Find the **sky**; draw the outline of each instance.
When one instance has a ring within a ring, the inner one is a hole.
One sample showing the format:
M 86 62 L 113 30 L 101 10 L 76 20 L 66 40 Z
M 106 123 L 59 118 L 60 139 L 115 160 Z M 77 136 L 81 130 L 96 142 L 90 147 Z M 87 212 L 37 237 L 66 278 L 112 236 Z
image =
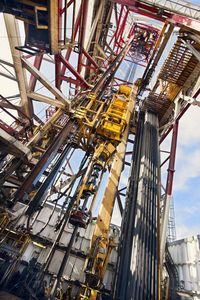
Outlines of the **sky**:
M 173 197 L 175 209 L 175 218 L 177 239 L 179 239 L 197 234 L 200 234 L 200 121 L 200 107 L 196 106 L 191 106 L 189 110 L 185 114 L 180 121 L 179 126 L 178 143 L 176 159 L 175 171 L 173 189 Z M 0 59 L 2 58 L 11 61 L 11 56 L 9 52 L 8 41 L 5 29 L 3 23 L 3 17 L 0 13 L 0 39 L 1 43 L 0 52 Z M 0 87 L 0 93 L 4 96 L 9 96 L 17 93 L 17 84 L 13 81 L 8 80 L 1 76 Z M 114 224 L 118 222 L 118 214 L 116 213 L 113 219 Z M 167 139 L 165 143 L 166 148 L 169 147 L 169 142 Z M 0 63 L 0 72 L 5 71 Z M 124 184 L 127 178 L 123 178 Z M 12 69 L 8 68 L 10 71 L 14 73 Z M 41 109 L 41 114 L 44 113 Z M 199 96 L 197 100 L 200 101 Z M 40 110 L 38 109 L 38 114 Z M 1 119 L 1 112 L 0 117 Z
M 179 126 L 178 143 L 176 159 L 174 182 L 173 189 L 173 195 L 175 210 L 175 216 L 177 239 L 196 234 L 200 234 L 200 132 L 199 128 L 200 124 L 200 107 L 192 106 L 189 109 L 181 120 Z

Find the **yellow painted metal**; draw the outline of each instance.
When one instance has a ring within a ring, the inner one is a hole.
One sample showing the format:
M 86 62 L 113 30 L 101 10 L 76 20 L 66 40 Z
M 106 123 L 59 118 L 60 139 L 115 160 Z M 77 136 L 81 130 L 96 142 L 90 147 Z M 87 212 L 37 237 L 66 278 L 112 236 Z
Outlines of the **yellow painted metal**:
M 96 94 L 92 93 L 90 93 L 88 97 L 89 103 L 88 102 L 87 106 L 82 106 L 78 107 L 74 115 L 74 118 L 78 119 L 80 125 L 84 125 L 88 127 L 89 128 L 93 127 L 96 121 L 99 117 L 103 107 L 105 103 L 96 99 Z
M 11 219 L 8 214 L 8 213 L 3 212 L 1 213 L 0 214 L 0 234 L 4 233 L 3 232 L 7 227 L 11 220 Z
M 80 128 L 78 140 L 77 142 L 80 147 L 85 151 L 88 149 L 89 144 L 91 140 L 94 135 L 95 129 L 97 126 L 99 122 L 103 109 L 105 105 L 105 102 L 96 99 L 96 94 L 92 93 L 90 93 L 87 99 L 88 99 L 88 103 L 86 106 L 82 106 L 78 107 L 74 115 L 74 119 L 78 121 L 77 122 Z
M 84 293 L 79 295 L 78 300 L 96 300 L 99 293 L 99 291 L 97 290 L 84 285 L 82 285 L 82 286 Z
M 84 177 L 83 184 L 79 187 L 77 196 L 73 207 L 78 210 L 80 202 L 80 199 L 83 199 L 87 197 L 87 193 L 90 192 L 93 196 L 93 198 L 89 211 L 91 211 L 91 206 L 93 206 L 98 190 L 98 189 L 95 184 L 89 183 L 88 182 L 89 177 L 94 165 L 97 164 L 101 165 L 103 170 L 105 169 L 106 165 L 107 165 L 111 162 L 113 153 L 117 149 L 110 143 L 101 143 L 95 150 L 92 161 L 91 162 Z M 101 176 L 99 184 L 100 184 L 102 177 L 103 176 Z
M 114 235 L 109 236 L 109 230 L 112 213 L 114 205 L 115 195 L 122 169 L 129 129 L 130 120 L 134 107 L 134 101 L 139 87 L 135 85 L 133 90 L 129 86 L 122 85 L 114 96 L 108 109 L 102 118 L 99 126 L 97 132 L 105 136 L 109 139 L 114 150 L 118 144 L 117 150 L 112 158 L 112 166 L 107 183 L 100 210 L 94 230 L 93 236 L 91 241 L 90 250 L 87 260 L 87 265 L 86 269 L 87 275 L 87 286 L 85 286 L 84 296 L 87 292 L 88 286 L 93 286 L 98 290 L 102 282 L 107 266 L 112 248 L 117 246 L 114 239 Z M 112 122 L 109 118 L 113 117 Z M 89 298 L 79 298 L 82 299 L 91 299 Z
M 95 137 L 99 136 L 100 139 L 105 138 L 112 141 L 112 142 L 117 141 L 113 144 L 116 146 L 121 140 L 121 135 L 125 129 L 127 125 L 127 109 L 131 92 L 132 90 L 129 86 L 121 85 L 117 93 L 113 96 L 112 100 L 109 100 L 105 102 L 96 99 L 96 94 L 93 93 L 89 94 L 88 98 L 89 102 L 86 106 L 81 106 L 75 111 L 74 117 L 77 121 L 80 127 L 80 130 L 78 140 L 78 144 L 83 150 L 87 149 L 95 132 Z
M 7 278 L 6 279 L 6 284 L 14 272 L 17 266 L 20 261 L 22 256 L 26 250 L 31 240 L 28 234 L 23 233 L 12 229 L 9 226 L 11 219 L 8 215 L 9 214 L 1 212 L 0 217 L 0 238 L 2 242 L 1 245 L 1 249 L 7 249 L 9 246 L 9 253 L 14 255 L 16 256 L 16 260 L 10 265 Z
M 56 121 L 64 114 L 64 111 L 62 109 L 58 109 L 55 113 L 45 124 L 46 125 L 40 126 L 40 130 L 37 131 L 37 132 L 29 142 L 27 145 L 27 146 L 31 146 L 31 145 L 36 143 L 37 141 L 45 136 L 45 134 L 47 134 L 49 130 L 51 130 Z
M 74 118 L 78 124 L 80 129 L 78 141 L 79 146 L 81 145 L 83 150 L 87 150 L 89 145 L 95 139 L 96 146 L 94 152 L 92 160 L 88 167 L 82 183 L 78 190 L 77 196 L 73 206 L 73 210 L 79 210 L 80 200 L 88 197 L 88 193 L 93 195 L 89 210 L 90 213 L 95 201 L 98 190 L 102 177 L 101 174 L 98 187 L 94 184 L 88 182 L 89 177 L 94 165 L 97 164 L 101 165 L 103 170 L 107 166 L 111 164 L 117 146 L 121 140 L 124 131 L 130 119 L 130 106 L 133 102 L 130 99 L 132 91 L 131 87 L 125 85 L 121 85 L 118 91 L 110 101 L 106 102 L 100 101 L 96 99 L 96 94 L 92 93 L 88 96 L 88 102 L 86 106 L 82 106 L 77 109 L 74 115 Z M 101 267 L 103 269 L 103 263 Z
M 37 141 L 37 146 L 38 144 L 40 148 L 41 146 L 41 150 L 46 149 L 49 142 L 51 138 L 55 135 L 55 131 L 52 125 L 50 128 L 44 136 Z M 33 156 L 35 158 L 40 158 L 42 154 L 42 151 L 34 151 Z M 39 125 L 34 129 L 33 136 L 35 136 L 39 131 L 40 133 L 41 127 L 41 125 Z M 34 149 L 34 144 L 33 146 L 33 151 Z
M 127 109 L 129 101 L 130 94 L 132 90 L 129 86 L 123 85 L 121 85 L 118 92 L 115 94 L 110 105 L 108 109 L 105 113 L 103 113 L 100 125 L 97 130 L 97 133 L 108 138 L 112 140 L 115 140 L 119 142 L 121 139 L 122 134 L 127 124 Z

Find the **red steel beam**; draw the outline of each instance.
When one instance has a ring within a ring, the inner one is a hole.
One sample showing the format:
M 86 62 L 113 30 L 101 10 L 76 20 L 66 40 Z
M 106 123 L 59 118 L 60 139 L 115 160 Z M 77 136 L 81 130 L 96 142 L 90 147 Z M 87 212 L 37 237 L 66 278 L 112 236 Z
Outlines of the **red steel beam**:
M 66 68 L 68 68 L 73 75 L 83 84 L 84 84 L 84 86 L 88 88 L 89 86 L 90 88 L 90 86 L 87 82 L 76 70 L 61 54 L 59 58 L 60 60 Z
M 59 77 L 61 70 L 61 63 L 59 58 L 59 54 L 55 54 L 54 58 L 55 64 L 55 84 L 56 88 L 60 89 L 60 84 L 61 82 Z
M 87 15 L 88 1 L 84 0 L 82 0 L 81 5 L 81 17 L 79 31 L 79 54 L 78 59 L 77 72 L 80 73 L 82 68 L 82 58 L 83 54 L 82 50 L 84 41 L 85 33 L 86 19 Z M 75 95 L 78 91 L 78 85 L 76 85 Z
M 97 69 L 101 70 L 98 65 L 94 60 L 84 48 L 82 48 L 82 52 L 90 62 L 92 64 L 97 68 L 95 69 Z
M 117 28 L 110 41 L 109 40 L 109 44 L 110 46 L 114 38 L 116 39 L 116 37 L 119 27 L 121 20 L 121 18 L 124 6 L 122 4 L 119 16 L 119 18 L 116 18 L 116 28 Z M 114 47 L 115 47 L 114 45 L 113 49 L 114 51 Z
M 34 67 L 38 69 L 39 71 L 40 69 L 43 57 L 43 54 L 42 54 L 38 56 L 35 56 L 34 63 Z M 34 91 L 35 89 L 36 84 L 37 80 L 32 74 L 31 74 L 29 82 L 29 89 L 30 91 Z
M 116 24 L 118 24 L 118 20 L 117 9 L 116 3 L 114 3 L 114 7 L 115 19 Z
M 121 40 L 122 38 L 122 34 L 123 34 L 126 23 L 127 18 L 129 13 L 129 9 L 127 9 L 127 10 L 124 17 L 121 25 L 119 30 L 115 41 L 116 41 L 117 44 L 118 42 L 118 47 L 116 53 L 118 53 L 120 45 Z
M 74 38 L 76 38 L 76 37 L 80 23 L 81 11 L 81 10 L 80 8 L 75 22 L 74 29 L 75 27 L 74 32 Z M 72 50 L 72 49 L 70 46 L 67 51 L 65 56 L 65 60 L 68 61 L 70 57 Z M 63 65 L 61 71 L 61 75 L 64 75 L 66 70 L 66 65 Z
M 163 22 L 167 21 L 174 24 L 174 23 L 180 26 L 184 25 L 197 30 L 199 31 L 200 22 L 196 20 L 192 19 L 188 17 L 173 13 L 169 11 L 165 10 L 162 12 L 162 16 L 159 16 L 159 7 L 158 7 L 151 5 L 144 4 L 137 0 L 112 0 L 115 2 L 124 5 L 128 6 L 130 10 L 139 14 L 141 14 L 159 21 Z
M 66 81 L 72 84 L 76 85 L 80 84 L 81 86 L 85 87 L 85 85 L 76 79 L 73 79 L 73 78 L 62 75 L 61 75 L 57 77 L 60 78 L 58 79 L 65 81 Z
M 177 116 L 175 119 L 173 124 L 169 127 L 167 131 L 161 138 L 159 144 L 161 144 L 161 143 L 164 139 L 171 131 L 173 129 L 171 146 L 170 157 L 168 172 L 166 187 L 166 191 L 167 195 L 171 196 L 172 192 L 173 181 L 174 175 L 175 169 L 174 171 L 175 163 L 176 152 L 178 133 L 178 129 L 179 121 L 181 118 L 191 105 L 192 104 L 188 103 L 186 105 Z M 193 98 L 197 98 L 199 96 L 200 92 L 200 88 L 199 88 L 193 97 Z
M 116 42 L 117 38 L 119 30 L 121 19 L 124 7 L 124 5 L 122 5 L 121 8 L 118 21 L 117 25 L 117 29 L 115 33 L 115 40 Z
M 89 66 L 85 64 L 82 64 L 81 62 L 81 66 L 82 66 L 95 71 L 96 70 L 97 70 L 95 67 Z
M 67 4 L 67 9 L 74 1 L 74 0 L 70 0 Z M 66 8 L 64 6 L 64 8 L 60 10 L 60 14 L 63 14 L 64 13 Z
M 179 120 L 176 120 L 176 121 L 173 127 L 173 132 L 172 136 L 171 149 L 170 159 L 169 163 L 168 174 L 166 188 L 167 195 L 171 196 L 172 192 L 172 188 L 174 175 L 175 169 L 174 171 L 175 164 L 176 150 L 177 146 L 178 130 Z

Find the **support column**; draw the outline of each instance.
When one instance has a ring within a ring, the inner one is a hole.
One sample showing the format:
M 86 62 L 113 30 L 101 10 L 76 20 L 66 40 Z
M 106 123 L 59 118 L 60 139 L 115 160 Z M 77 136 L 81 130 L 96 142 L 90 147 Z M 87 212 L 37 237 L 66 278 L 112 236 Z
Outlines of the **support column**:
M 4 14 L 4 18 L 6 26 L 11 51 L 14 65 L 16 74 L 16 76 L 19 88 L 21 100 L 20 104 L 22 107 L 25 113 L 28 117 L 31 117 L 30 112 L 29 104 L 26 92 L 28 87 L 28 84 L 26 76 L 25 71 L 22 67 L 21 57 L 21 53 L 20 51 L 15 49 L 16 46 L 21 46 L 20 35 L 18 24 L 14 16 L 9 14 Z
M 163 217 L 161 227 L 161 243 L 160 247 L 161 255 L 161 262 L 162 262 L 165 251 L 165 247 L 167 231 L 169 216 L 171 199 L 172 195 L 172 190 L 173 180 L 175 169 L 174 171 L 175 164 L 176 148 L 177 144 L 178 130 L 179 120 L 176 120 L 174 125 L 173 128 L 172 138 L 171 147 L 171 152 L 169 164 L 167 181 L 166 192 L 164 208 Z

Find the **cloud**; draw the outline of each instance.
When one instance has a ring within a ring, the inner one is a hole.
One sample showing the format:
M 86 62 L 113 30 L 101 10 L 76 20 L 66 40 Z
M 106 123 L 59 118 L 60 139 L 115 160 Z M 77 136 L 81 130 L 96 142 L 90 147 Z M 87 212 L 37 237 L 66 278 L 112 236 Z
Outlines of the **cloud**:
M 200 211 L 200 204 L 199 202 L 195 204 L 190 206 L 184 206 L 183 211 L 190 215 L 196 214 L 196 213 Z
M 111 223 L 116 225 L 119 226 L 121 225 L 121 217 L 118 207 L 117 203 L 115 203 L 112 216 L 111 221 Z
M 178 143 L 181 145 L 185 146 L 190 147 L 196 144 L 197 142 L 199 145 L 200 141 L 200 128 L 199 124 L 200 116 L 200 108 L 196 106 L 191 106 L 189 109 L 182 118 L 179 123 L 179 128 Z
M 127 176 L 123 174 L 121 174 L 120 181 L 121 184 L 127 185 L 128 181 L 128 176 Z
M 176 168 L 177 170 L 175 174 L 174 187 L 174 191 L 183 190 L 189 189 L 188 188 L 188 181 L 193 178 L 200 176 L 200 149 L 199 149 L 192 152 L 188 151 L 184 152 L 184 156 L 183 153 L 181 159 L 177 162 L 177 166 Z
M 199 129 L 200 111 L 199 107 L 191 106 L 180 121 L 179 126 L 178 144 L 176 158 L 176 164 L 175 168 L 176 170 L 175 174 L 174 187 L 174 191 L 186 190 L 190 187 L 188 186 L 189 180 L 200 176 L 200 131 Z
M 182 239 L 184 238 L 193 236 L 199 234 L 199 226 L 193 226 L 187 227 L 184 225 L 179 225 L 181 226 L 176 226 L 176 238 L 177 240 Z

